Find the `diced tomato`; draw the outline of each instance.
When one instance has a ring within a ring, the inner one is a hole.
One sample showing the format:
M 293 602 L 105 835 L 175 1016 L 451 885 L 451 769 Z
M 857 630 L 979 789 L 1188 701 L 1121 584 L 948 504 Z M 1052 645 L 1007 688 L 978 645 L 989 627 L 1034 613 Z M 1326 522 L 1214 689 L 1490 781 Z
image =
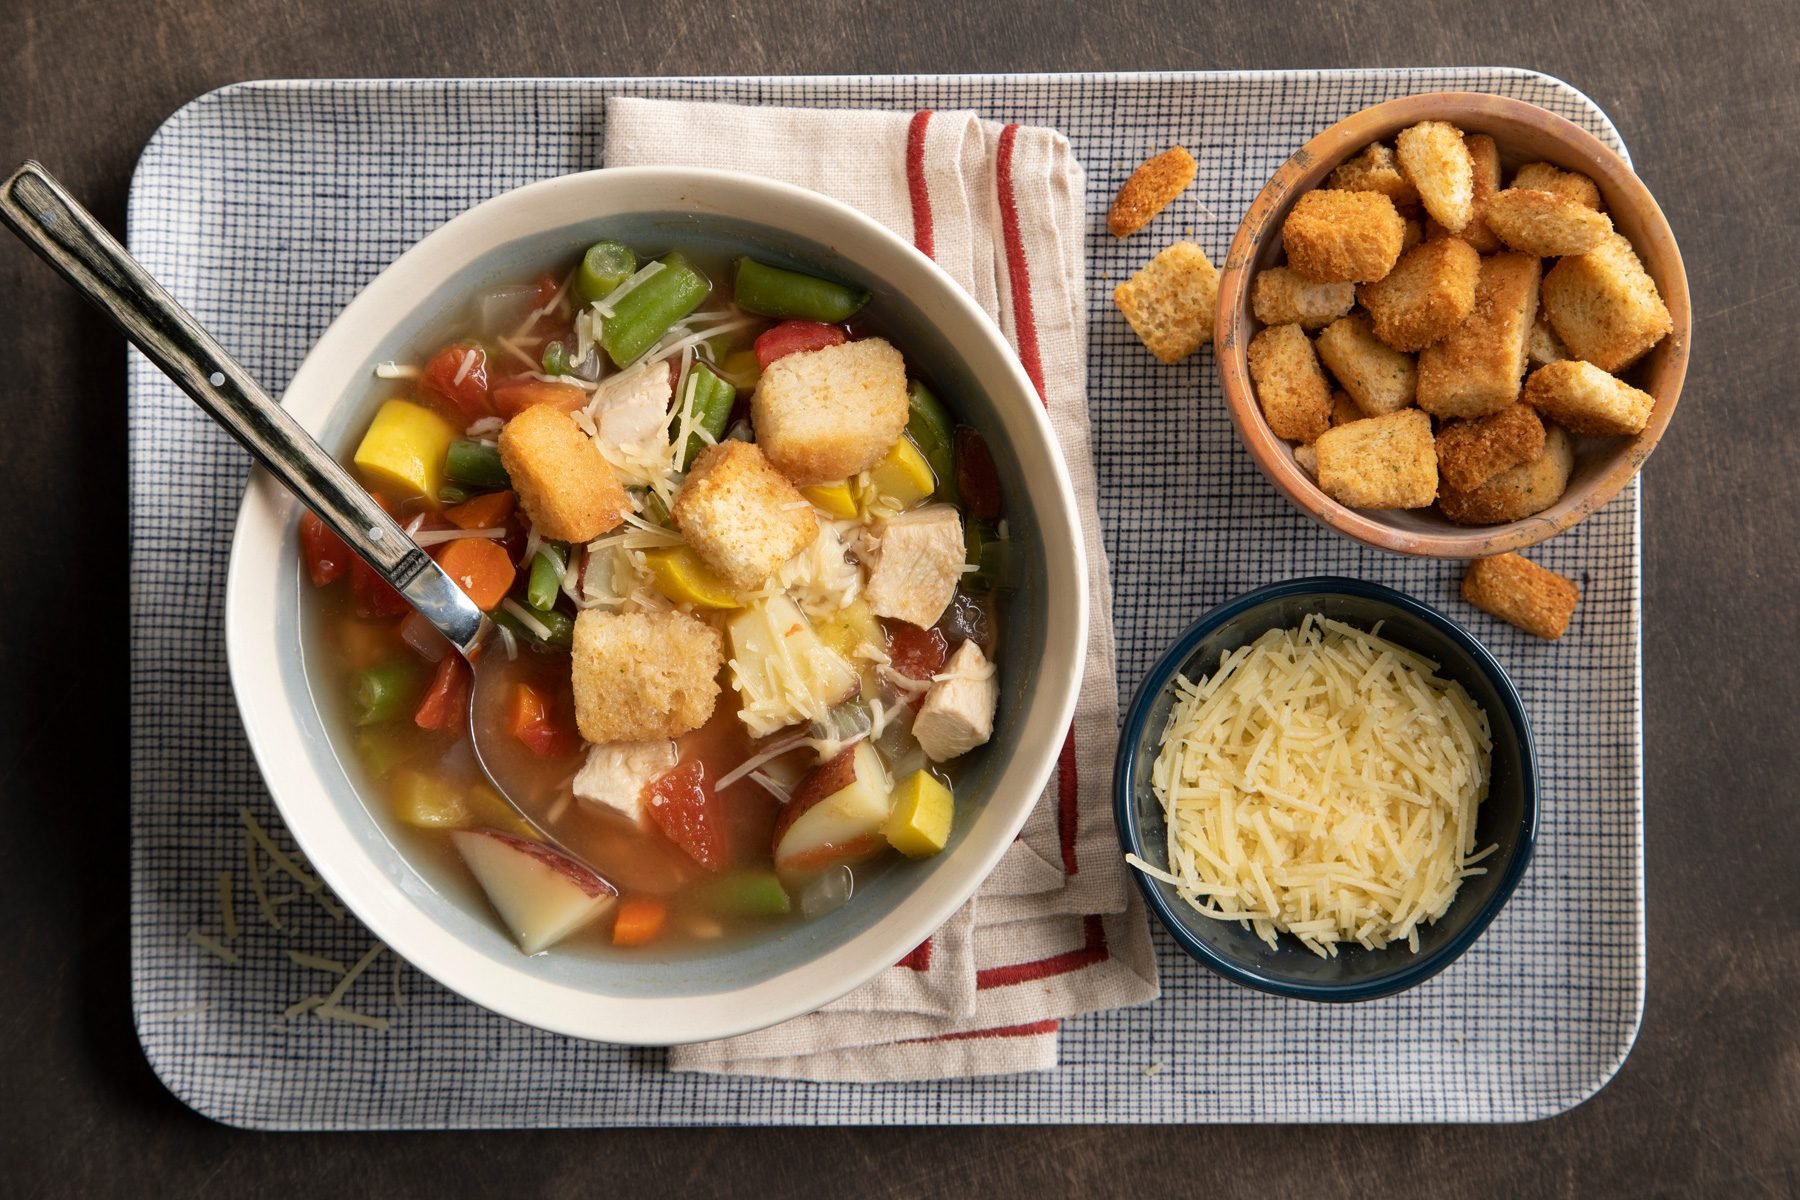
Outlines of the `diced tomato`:
M 324 587 L 340 579 L 354 557 L 346 544 L 313 513 L 309 511 L 303 514 L 299 526 L 299 535 L 303 560 L 313 586 Z
M 389 619 L 403 615 L 412 610 L 408 602 L 359 556 L 352 556 L 349 566 L 356 614 L 365 619 Z
M 691 760 L 666 773 L 649 786 L 647 793 L 649 816 L 666 837 L 708 871 L 724 871 L 730 863 L 720 814 L 715 811 L 717 800 L 706 774 L 704 763 Z
M 534 298 L 534 308 L 541 308 L 550 303 L 556 296 L 560 289 L 560 283 L 553 277 L 546 273 L 536 281 L 536 294 Z
M 458 729 L 465 723 L 468 705 L 469 668 L 460 654 L 450 651 L 440 659 L 424 698 L 415 714 L 414 721 L 419 728 L 431 730 Z
M 426 364 L 420 379 L 421 386 L 451 402 L 471 422 L 490 415 L 488 359 L 485 349 L 477 343 L 464 342 L 450 345 L 441 350 Z
M 845 343 L 849 338 L 841 327 L 803 320 L 789 320 L 781 322 L 759 336 L 754 343 L 754 351 L 761 367 L 766 370 L 772 363 L 790 354 L 817 350 Z
M 558 757 L 572 752 L 579 744 L 578 736 L 558 720 L 552 699 L 539 689 L 520 682 L 515 687 L 508 715 L 507 726 L 512 735 L 539 757 Z
M 944 634 L 937 628 L 925 629 L 903 621 L 891 620 L 886 623 L 889 646 L 890 665 L 899 673 L 915 680 L 929 680 L 941 670 L 948 656 L 948 643 Z
M 968 517 L 983 521 L 999 520 L 1002 507 L 1000 488 L 997 473 L 990 451 L 980 433 L 968 426 L 958 426 L 954 436 L 954 455 L 958 492 L 966 508 Z
M 548 405 L 562 412 L 571 412 L 585 406 L 589 397 L 582 388 L 573 385 L 521 378 L 514 378 L 499 384 L 491 391 L 491 404 L 496 414 L 508 420 L 535 405 Z

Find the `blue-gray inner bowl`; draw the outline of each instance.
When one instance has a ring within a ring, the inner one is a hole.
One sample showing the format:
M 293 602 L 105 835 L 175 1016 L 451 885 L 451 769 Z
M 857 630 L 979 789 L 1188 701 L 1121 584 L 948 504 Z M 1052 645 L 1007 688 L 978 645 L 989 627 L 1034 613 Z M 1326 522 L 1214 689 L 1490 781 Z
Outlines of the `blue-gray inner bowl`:
M 875 310 L 912 366 L 922 371 L 958 419 L 986 432 L 1006 500 L 1014 590 L 1001 595 L 998 662 L 1002 689 L 992 742 L 969 755 L 957 782 L 958 817 L 948 850 L 927 860 L 898 862 L 861 885 L 853 902 L 820 919 L 779 925 L 701 950 L 665 952 L 619 951 L 586 942 L 533 958 L 533 969 L 553 982 L 607 995 L 637 997 L 704 994 L 747 986 L 785 973 L 853 939 L 886 917 L 929 875 L 951 864 L 1018 743 L 1019 724 L 1008 715 L 1023 713 L 1033 674 L 1046 653 L 1045 548 L 1028 504 L 1022 465 L 1000 428 L 993 402 L 920 305 L 830 247 L 762 225 L 721 215 L 642 213 L 578 221 L 497 247 L 465 268 L 453 283 L 397 322 L 372 360 L 414 361 L 434 349 L 444 327 L 482 288 L 535 277 L 540 271 L 569 264 L 583 247 L 606 236 L 652 252 L 680 246 L 715 253 L 750 254 L 773 264 L 835 277 L 870 289 Z M 342 707 L 311 691 L 313 681 L 297 655 L 283 665 L 284 702 L 299 712 L 308 750 L 328 791 L 319 801 L 337 806 L 393 880 L 438 924 L 498 963 L 517 963 L 517 949 L 470 880 L 445 870 L 419 870 L 357 757 L 351 730 L 321 716 Z M 288 556 L 273 617 L 283 642 L 319 651 L 304 604 L 297 552 Z M 374 379 L 368 390 L 335 406 L 320 432 L 320 442 L 339 455 L 351 448 L 373 411 Z
M 1388 587 L 1345 578 L 1312 577 L 1271 585 L 1231 601 L 1195 622 L 1145 676 L 1127 713 L 1115 768 L 1114 811 L 1123 848 L 1157 867 L 1168 870 L 1166 820 L 1149 778 L 1173 702 L 1176 675 L 1196 680 L 1216 671 L 1222 654 L 1249 643 L 1270 629 L 1296 627 L 1311 612 L 1367 629 L 1381 621 L 1380 635 L 1439 663 L 1442 676 L 1460 682 L 1489 718 L 1493 742 L 1490 791 L 1478 810 L 1476 847 L 1499 846 L 1483 863 L 1488 872 L 1465 880 L 1449 910 L 1436 923 L 1420 926 L 1418 953 L 1399 943 L 1381 951 L 1341 944 L 1334 958 L 1321 958 L 1284 933 L 1273 949 L 1243 925 L 1201 916 L 1168 884 L 1131 869 L 1149 905 L 1186 953 L 1235 982 L 1279 995 L 1321 1001 L 1356 1001 L 1389 995 L 1421 983 L 1451 963 L 1477 939 L 1508 899 L 1526 868 L 1532 848 L 1536 817 L 1536 758 L 1529 724 L 1516 688 L 1497 661 L 1472 635 L 1432 608 Z

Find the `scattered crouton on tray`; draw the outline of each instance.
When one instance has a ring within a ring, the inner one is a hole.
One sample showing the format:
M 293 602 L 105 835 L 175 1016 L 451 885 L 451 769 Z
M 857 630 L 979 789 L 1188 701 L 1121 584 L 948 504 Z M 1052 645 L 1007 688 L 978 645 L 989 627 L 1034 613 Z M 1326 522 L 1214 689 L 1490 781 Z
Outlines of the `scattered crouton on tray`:
M 1471 562 L 1462 582 L 1461 593 L 1466 602 L 1541 639 L 1556 640 L 1564 635 L 1580 597 L 1575 583 L 1512 552 Z
M 1177 146 L 1153 157 L 1138 166 L 1118 191 L 1109 209 L 1107 221 L 1109 232 L 1120 239 L 1136 233 L 1151 221 L 1192 183 L 1197 173 L 1197 162 L 1185 148 Z

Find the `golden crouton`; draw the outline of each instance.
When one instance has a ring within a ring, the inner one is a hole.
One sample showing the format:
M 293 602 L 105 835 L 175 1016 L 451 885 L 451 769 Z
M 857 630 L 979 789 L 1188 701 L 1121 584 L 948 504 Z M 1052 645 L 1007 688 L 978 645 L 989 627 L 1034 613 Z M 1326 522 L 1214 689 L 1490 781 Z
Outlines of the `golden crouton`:
M 771 364 L 761 377 L 752 399 L 751 413 L 757 441 L 773 464 L 800 486 L 836 482 L 876 464 L 895 445 L 907 423 L 909 412 L 905 363 L 899 351 L 882 338 L 867 338 L 813 351 L 790 354 Z
M 1500 241 L 1485 220 L 1486 208 L 1493 196 L 1500 190 L 1501 168 L 1499 152 L 1494 139 L 1486 135 L 1464 135 L 1465 146 L 1470 154 L 1472 169 L 1472 216 L 1459 236 L 1481 254 L 1493 253 L 1501 248 Z
M 1382 143 L 1373 143 L 1334 169 L 1326 184 L 1327 188 L 1348 191 L 1369 191 L 1384 194 L 1397 206 L 1417 204 L 1419 200 L 1418 192 L 1402 175 L 1392 148 Z
M 1547 426 L 1543 452 L 1531 461 L 1495 475 L 1479 487 L 1470 491 L 1462 491 L 1446 485 L 1438 493 L 1438 506 L 1444 516 L 1453 523 L 1465 525 L 1499 524 L 1523 519 L 1549 508 L 1563 496 L 1574 462 L 1574 441 L 1570 434 L 1557 425 Z
M 1472 561 L 1461 584 L 1462 598 L 1473 606 L 1540 638 L 1557 641 L 1564 633 L 1580 598 L 1575 583 L 1516 554 L 1510 553 Z
M 719 691 L 718 676 L 724 659 L 721 635 L 708 624 L 678 611 L 619 614 L 588 608 L 576 617 L 572 649 L 572 676 L 577 722 L 582 737 L 590 743 L 603 744 L 675 737 L 701 727 L 711 717 Z
M 1466 319 L 1473 309 L 1480 264 L 1479 254 L 1466 242 L 1453 236 L 1423 243 L 1405 252 L 1387 278 L 1358 287 L 1358 298 L 1369 313 L 1375 335 L 1396 350 L 1416 352 L 1446 336 Z
M 569 542 L 586 542 L 619 525 L 631 504 L 618 478 L 594 442 L 569 415 L 550 405 L 533 405 L 508 421 L 498 437 L 498 451 L 521 505 L 536 531 L 544 538 Z
M 1538 305 L 1540 262 L 1536 257 L 1506 253 L 1481 259 L 1474 306 L 1469 316 L 1450 334 L 1421 352 L 1418 364 L 1418 404 L 1427 412 L 1442 418 L 1482 416 L 1499 410 L 1517 399 L 1526 360 L 1525 342 Z
M 1289 267 L 1317 282 L 1364 282 L 1382 278 L 1391 270 L 1401 251 L 1405 225 L 1390 199 L 1379 193 L 1317 189 L 1299 197 L 1283 224 L 1282 235 Z
M 1114 300 L 1143 344 L 1162 362 L 1173 363 L 1184 359 L 1212 339 L 1216 314 L 1219 273 L 1200 247 L 1184 240 L 1167 247 L 1128 280 L 1114 288 Z
M 1607 371 L 1618 372 L 1638 360 L 1672 330 L 1673 321 L 1653 279 L 1648 274 L 1629 242 L 1615 232 L 1586 253 L 1560 259 L 1543 281 L 1543 307 L 1549 322 L 1573 357 L 1585 360 Z
M 1318 460 L 1316 448 L 1316 444 L 1307 444 L 1294 447 L 1293 452 L 1293 458 L 1298 466 L 1316 481 L 1318 470 Z
M 1315 351 L 1339 383 L 1367 416 L 1379 416 L 1412 406 L 1416 389 L 1416 370 L 1412 358 L 1385 345 L 1372 332 L 1368 318 L 1359 312 L 1332 323 L 1317 337 Z
M 1339 390 L 1331 394 L 1329 419 L 1332 428 L 1363 419 L 1367 416 L 1346 392 Z
M 1438 471 L 1430 417 L 1418 409 L 1409 409 L 1350 423 L 1323 433 L 1315 443 L 1319 487 L 1345 506 L 1366 509 L 1424 508 L 1432 503 L 1438 491 Z
M 1525 404 L 1512 404 L 1497 413 L 1469 420 L 1448 422 L 1437 432 L 1436 445 L 1439 471 L 1446 487 L 1466 492 L 1475 490 L 1495 475 L 1531 461 L 1543 452 L 1546 436 L 1545 427 L 1535 410 Z
M 1428 214 L 1450 232 L 1461 233 L 1473 216 L 1474 194 L 1474 164 L 1461 131 L 1449 123 L 1438 121 L 1425 121 L 1402 131 L 1396 139 L 1397 159 L 1404 175 L 1415 187 Z
M 1527 337 L 1527 351 L 1528 363 L 1532 366 L 1541 366 L 1569 358 L 1568 352 L 1544 317 L 1540 302 L 1540 310 Z
M 1254 336 L 1247 350 L 1248 365 L 1261 409 L 1271 429 L 1279 438 L 1310 443 L 1329 427 L 1330 389 L 1311 342 L 1297 323 L 1265 327 Z
M 1403 254 L 1425 240 L 1425 230 L 1424 223 L 1416 217 L 1410 216 L 1403 216 L 1403 227 L 1402 250 Z
M 1634 435 L 1644 430 L 1654 406 L 1654 397 L 1582 360 L 1566 360 L 1541 367 L 1529 376 L 1523 392 L 1523 401 L 1574 433 L 1599 437 Z
M 1280 266 L 1257 272 L 1252 289 L 1252 307 L 1257 320 L 1266 326 L 1297 323 L 1309 331 L 1317 330 L 1349 312 L 1356 302 L 1355 284 L 1347 282 L 1319 283 L 1288 267 Z
M 1197 173 L 1197 163 L 1185 148 L 1174 147 L 1140 164 L 1120 188 L 1109 209 L 1107 220 L 1108 229 L 1116 237 L 1125 237 L 1141 229 L 1191 184 Z
M 708 448 L 694 461 L 669 512 L 694 551 L 727 583 L 742 592 L 759 588 L 777 568 L 811 544 L 818 534 L 818 522 L 809 502 L 753 443 L 731 440 Z
M 1521 166 L 1513 178 L 1511 187 L 1551 192 L 1577 202 L 1591 209 L 1602 210 L 1603 206 L 1600 190 L 1593 180 L 1582 174 L 1562 170 L 1548 163 L 1539 162 Z
M 1551 257 L 1587 253 L 1612 231 L 1611 221 L 1606 215 L 1554 193 L 1514 187 L 1498 193 L 1489 202 L 1487 224 L 1508 247 L 1528 253 Z

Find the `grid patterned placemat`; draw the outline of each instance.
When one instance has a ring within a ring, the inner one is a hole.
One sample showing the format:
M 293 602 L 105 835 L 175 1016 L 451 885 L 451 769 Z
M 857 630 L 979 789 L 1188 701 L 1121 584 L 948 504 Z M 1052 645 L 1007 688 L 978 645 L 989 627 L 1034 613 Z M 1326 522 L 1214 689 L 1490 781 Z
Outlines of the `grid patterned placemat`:
M 1369 72 L 755 79 L 272 82 L 240 85 L 204 96 L 173 116 L 146 148 L 130 192 L 130 247 L 261 381 L 279 391 L 333 315 L 379 270 L 428 231 L 475 202 L 519 184 L 604 163 L 603 97 L 615 93 L 790 105 L 960 108 L 1064 130 L 1090 176 L 1090 396 L 1106 540 L 1113 566 L 1122 703 L 1155 656 L 1191 619 L 1241 591 L 1296 574 L 1336 572 L 1393 584 L 1467 621 L 1519 681 L 1538 734 L 1545 793 L 1537 856 L 1520 890 L 1485 938 L 1441 977 L 1403 996 L 1345 1008 L 1283 1001 L 1233 987 L 1184 959 L 1159 932 L 1164 997 L 1155 1004 L 1066 1022 L 1060 1070 L 1034 1075 L 902 1085 L 819 1085 L 667 1073 L 662 1053 L 574 1042 L 489 1015 L 386 957 L 356 982 L 347 1004 L 393 1021 L 385 1032 L 282 1016 L 283 1008 L 333 980 L 284 956 L 288 948 L 354 962 L 370 937 L 304 897 L 278 908 L 286 930 L 264 926 L 247 898 L 241 805 L 280 830 L 242 735 L 226 673 L 219 611 L 227 547 L 248 459 L 141 356 L 130 361 L 133 852 L 133 967 L 137 1024 L 150 1062 L 180 1099 L 229 1124 L 292 1129 L 646 1124 L 1527 1120 L 1575 1105 L 1607 1080 L 1629 1050 L 1641 1014 L 1644 978 L 1637 487 L 1533 557 L 1579 581 L 1584 601 L 1565 640 L 1546 645 L 1479 615 L 1456 600 L 1459 565 L 1388 557 L 1333 536 L 1299 516 L 1257 473 L 1232 434 L 1208 350 L 1176 368 L 1156 364 L 1112 309 L 1109 292 L 1164 240 L 1187 235 L 1221 262 L 1239 216 L 1271 171 L 1313 132 L 1356 109 L 1407 93 L 1446 89 L 1490 90 L 1543 105 L 1618 146 L 1605 115 L 1567 84 L 1521 70 L 1461 69 Z M 1172 143 L 1197 153 L 1200 178 L 1148 234 L 1120 243 L 1103 232 L 1106 200 L 1135 163 Z M 227 965 L 185 937 L 192 927 L 218 932 L 220 873 L 233 872 L 243 930 Z

